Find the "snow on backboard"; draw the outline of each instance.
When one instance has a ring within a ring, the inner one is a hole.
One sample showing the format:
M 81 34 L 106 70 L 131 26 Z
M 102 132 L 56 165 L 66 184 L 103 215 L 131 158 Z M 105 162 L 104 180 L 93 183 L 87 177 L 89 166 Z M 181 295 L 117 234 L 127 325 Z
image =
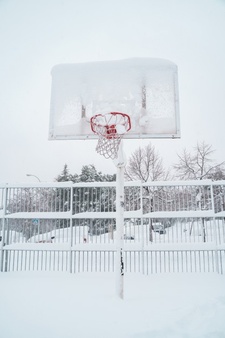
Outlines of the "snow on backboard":
M 49 135 L 49 139 L 53 140 L 62 139 L 95 139 L 99 137 L 91 131 L 90 118 L 97 114 L 105 114 L 111 112 L 122 112 L 128 114 L 131 119 L 131 130 L 123 136 L 128 139 L 137 138 L 180 138 L 177 68 L 175 64 L 169 61 L 161 59 L 143 58 L 134 58 L 125 60 L 56 65 L 52 70 L 52 82 L 50 116 Z

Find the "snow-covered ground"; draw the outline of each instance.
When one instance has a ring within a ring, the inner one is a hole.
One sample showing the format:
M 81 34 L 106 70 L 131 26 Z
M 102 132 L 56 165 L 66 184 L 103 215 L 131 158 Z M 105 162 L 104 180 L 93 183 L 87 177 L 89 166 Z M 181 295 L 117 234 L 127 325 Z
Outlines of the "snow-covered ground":
M 53 273 L 0 273 L 1 292 L 0 313 L 1 323 L 0 336 L 4 338 L 129 338 L 225 338 L 225 276 L 217 274 L 157 274 L 146 276 L 139 274 L 126 274 L 124 283 L 125 295 L 124 300 L 119 299 L 115 290 L 115 275 L 110 273 L 95 274 L 91 273 L 81 274 Z

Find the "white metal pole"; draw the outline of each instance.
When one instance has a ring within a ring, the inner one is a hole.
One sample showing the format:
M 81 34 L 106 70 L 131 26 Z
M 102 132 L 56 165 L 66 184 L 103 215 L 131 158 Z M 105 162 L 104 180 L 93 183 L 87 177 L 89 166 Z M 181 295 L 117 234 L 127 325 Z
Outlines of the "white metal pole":
M 116 237 L 117 235 L 116 241 L 117 245 L 116 270 L 116 280 L 117 292 L 118 296 L 122 299 L 124 298 L 124 251 L 123 253 L 124 247 L 124 228 L 123 230 L 124 224 L 124 167 L 118 167 L 117 169 L 117 173 L 116 196 Z
M 7 271 L 7 253 L 5 258 L 4 256 L 4 249 L 3 249 L 5 241 L 5 224 L 6 218 L 5 220 L 7 204 L 8 187 L 7 184 L 5 188 L 4 186 L 3 197 L 3 210 L 2 227 L 2 239 L 0 243 L 0 254 L 1 252 L 0 259 L 0 272 Z M 4 257 L 5 259 L 5 268 L 4 265 Z M 6 253 L 8 252 L 6 251 L 5 251 Z
M 214 232 L 213 232 L 215 239 L 216 255 L 215 259 L 216 261 L 216 269 L 217 273 L 220 273 L 219 264 L 219 260 L 218 243 L 218 236 L 216 224 L 215 213 L 214 195 L 212 180 L 210 186 L 211 202 L 211 206 L 213 213 L 213 224 Z
M 125 160 L 123 154 L 122 146 L 122 142 L 121 142 L 119 150 L 117 162 L 115 160 L 114 162 L 117 167 L 116 191 L 116 246 L 117 250 L 116 255 L 116 287 L 118 296 L 122 299 L 124 298 L 124 172 Z
M 71 181 L 70 194 L 70 237 L 71 235 L 70 244 L 70 273 L 72 273 L 72 261 L 73 263 L 72 257 L 73 251 L 72 253 L 73 241 L 73 230 L 72 221 L 73 221 L 72 217 L 73 213 L 73 184 Z
M 143 198 L 142 183 L 140 186 L 140 200 L 141 216 L 141 234 L 142 240 L 141 238 L 142 250 L 142 272 L 144 275 L 144 232 L 143 215 Z

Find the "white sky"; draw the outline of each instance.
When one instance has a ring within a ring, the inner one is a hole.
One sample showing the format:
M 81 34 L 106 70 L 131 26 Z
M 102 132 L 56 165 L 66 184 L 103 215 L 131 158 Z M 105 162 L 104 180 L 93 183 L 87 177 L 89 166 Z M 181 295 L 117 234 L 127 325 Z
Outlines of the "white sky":
M 83 164 L 95 164 L 97 169 L 109 173 L 115 172 L 115 168 L 111 160 L 106 160 L 95 152 L 96 141 L 48 141 L 49 108 L 50 104 L 51 79 L 50 70 L 56 64 L 120 59 L 132 57 L 157 57 L 170 60 L 178 65 L 181 125 L 181 140 L 157 140 L 153 142 L 167 164 L 172 164 L 176 159 L 176 153 L 185 147 L 190 148 L 203 139 L 216 149 L 215 158 L 218 162 L 225 160 L 225 136 L 224 132 L 225 118 L 225 65 L 225 0 L 74 0 L 20 0 L 0 0 L 0 158 L 0 182 L 32 182 L 36 178 L 26 177 L 27 172 L 36 175 L 43 181 L 52 181 L 61 171 L 64 164 L 68 164 L 71 173 L 79 172 Z M 124 147 L 128 157 L 136 147 L 146 145 L 149 141 L 125 140 Z

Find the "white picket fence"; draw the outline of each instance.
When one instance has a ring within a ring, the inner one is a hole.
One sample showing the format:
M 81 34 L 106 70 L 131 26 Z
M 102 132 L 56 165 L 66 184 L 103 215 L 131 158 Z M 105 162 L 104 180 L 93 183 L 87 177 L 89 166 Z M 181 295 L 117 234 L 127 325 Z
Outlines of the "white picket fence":
M 0 267 L 2 272 L 11 271 L 62 271 L 75 273 L 80 272 L 115 272 L 116 250 L 116 202 L 116 187 L 115 182 L 98 182 L 74 184 L 71 182 L 46 184 L 42 183 L 34 185 L 0 185 L 0 228 L 1 234 Z M 125 182 L 124 194 L 124 269 L 125 273 L 134 272 L 148 274 L 170 272 L 214 272 L 223 273 L 225 269 L 225 181 L 208 181 L 156 182 Z

